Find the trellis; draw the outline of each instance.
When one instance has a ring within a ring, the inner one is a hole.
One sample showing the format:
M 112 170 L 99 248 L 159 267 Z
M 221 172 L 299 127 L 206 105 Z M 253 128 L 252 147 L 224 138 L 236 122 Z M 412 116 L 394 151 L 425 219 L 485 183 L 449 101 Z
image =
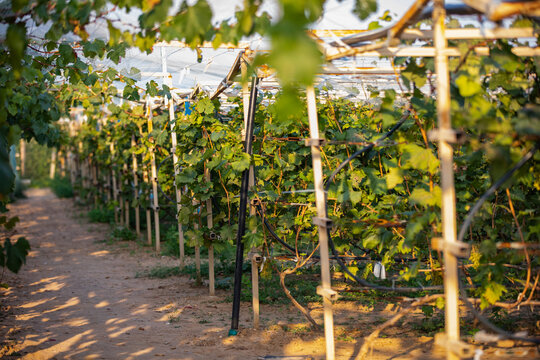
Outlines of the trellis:
M 460 340 L 459 317 L 459 288 L 458 259 L 468 252 L 468 244 L 458 241 L 456 219 L 453 161 L 453 147 L 460 135 L 452 127 L 450 115 L 450 100 L 448 58 L 462 55 L 458 49 L 448 47 L 447 40 L 529 38 L 536 36 L 537 32 L 533 28 L 445 29 L 446 11 L 443 0 L 433 0 L 433 9 L 427 9 L 428 0 L 418 0 L 397 24 L 385 29 L 347 36 L 330 45 L 318 39 L 328 61 L 352 56 L 379 57 L 434 57 L 436 68 L 437 107 L 438 129 L 430 134 L 430 140 L 438 143 L 441 172 L 443 239 L 433 239 L 432 246 L 444 253 L 444 289 L 446 302 L 445 313 L 446 335 L 438 338 L 439 344 L 446 348 L 448 359 L 457 359 L 471 354 L 472 348 Z M 319 229 L 321 285 L 316 292 L 323 297 L 326 349 L 326 359 L 331 360 L 335 359 L 334 329 L 332 303 L 338 296 L 331 286 L 328 231 L 332 223 L 327 214 L 321 155 L 321 148 L 325 141 L 319 135 L 315 91 L 313 87 L 307 87 L 306 92 L 310 137 L 305 144 L 311 148 L 317 216 L 312 221 Z M 151 211 L 154 216 L 156 253 L 160 251 L 158 178 L 154 150 L 152 146 L 150 169 L 144 169 L 144 181 L 152 184 L 152 200 L 147 209 L 147 241 L 152 243 Z M 243 257 L 243 246 L 242 239 L 248 202 L 245 190 L 241 196 L 235 280 L 235 294 L 231 330 L 232 335 L 238 330 L 239 304 Z M 247 83 L 243 83 L 244 131 L 246 153 L 250 154 L 258 77 L 263 78 L 270 76 L 271 71 L 261 71 L 254 76 L 251 86 L 251 95 Z M 223 48 L 240 48 L 245 50 L 238 55 L 229 73 L 211 98 L 215 98 L 231 84 L 240 72 L 246 78 L 247 66 L 251 54 L 247 43 L 234 46 L 226 44 Z M 323 75 L 390 75 L 400 70 L 395 68 L 340 68 L 324 67 Z M 174 171 L 175 178 L 180 172 L 176 150 L 175 116 L 174 105 L 183 103 L 183 99 L 174 96 L 163 101 L 169 113 Z M 112 189 L 112 198 L 121 205 L 115 213 L 115 221 L 129 225 L 129 205 L 122 200 L 116 173 L 112 172 L 108 176 Z M 72 170 L 78 168 L 83 179 L 97 181 L 97 170 L 91 163 L 91 159 L 79 160 L 69 157 L 72 181 L 76 177 Z M 252 266 L 254 326 L 258 326 L 259 320 L 257 264 L 261 256 L 254 251 L 249 253 Z M 451 13 L 486 13 L 493 19 L 501 19 L 507 16 L 507 12 L 488 11 L 478 5 L 465 8 L 449 8 Z M 426 8 L 433 21 L 433 28 L 429 30 L 405 28 L 421 17 L 426 17 Z M 162 59 L 162 76 L 166 84 L 171 85 L 163 46 L 186 46 L 181 43 L 161 43 Z M 540 48 L 519 46 L 511 50 L 516 56 L 540 56 Z M 398 46 L 399 40 L 414 40 L 433 40 L 433 47 Z M 180 266 L 184 266 L 185 254 L 182 224 L 178 222 L 180 257 Z M 244 171 L 242 187 L 247 189 L 254 184 L 253 168 Z M 214 295 L 213 249 L 209 248 L 210 295 Z M 137 157 L 134 153 L 132 160 L 132 169 L 134 180 L 134 195 L 138 199 Z M 149 133 L 152 128 L 153 100 L 147 96 L 146 103 Z M 211 199 L 206 202 L 208 229 L 213 227 Z M 175 183 L 176 211 L 180 210 L 182 191 Z M 482 46 L 474 48 L 476 55 L 489 56 L 489 48 Z M 140 234 L 139 208 L 136 207 L 136 233 Z M 210 181 L 210 174 L 205 167 L 205 181 Z M 255 216 L 255 207 L 250 205 L 250 214 Z M 83 181 L 83 187 L 90 187 L 89 181 Z M 133 147 L 136 142 L 134 135 L 130 141 Z M 114 144 L 110 144 L 111 154 L 114 154 Z M 353 45 L 364 42 L 359 48 Z M 200 262 L 198 258 L 197 265 L 200 273 Z M 523 10 L 513 10 L 510 15 Z M 326 35 L 321 32 L 312 36 Z M 199 259 L 199 248 L 195 253 Z M 469 5 L 474 2 L 464 1 Z

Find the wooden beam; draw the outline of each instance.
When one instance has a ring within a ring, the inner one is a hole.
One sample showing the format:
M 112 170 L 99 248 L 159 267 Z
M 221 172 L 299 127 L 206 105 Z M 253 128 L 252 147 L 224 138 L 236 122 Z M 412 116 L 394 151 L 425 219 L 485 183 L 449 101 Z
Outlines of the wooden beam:
M 334 60 L 349 56 L 378 57 L 435 57 L 435 49 L 432 47 L 421 47 L 405 46 L 403 47 L 381 47 L 380 49 L 376 49 L 365 51 L 359 51 L 351 53 L 349 50 L 346 54 L 338 52 L 339 50 L 332 52 L 327 52 L 327 60 Z M 536 47 L 532 48 L 528 47 L 515 47 L 511 49 L 515 55 L 528 57 L 533 56 L 540 56 L 540 49 Z M 458 57 L 462 55 L 458 48 L 445 48 L 444 55 L 452 57 Z M 489 55 L 489 47 L 476 47 L 474 50 L 477 55 L 484 56 Z
M 450 40 L 458 40 L 481 39 L 492 40 L 496 39 L 531 38 L 536 38 L 538 31 L 532 28 L 501 28 L 487 29 L 470 28 L 448 29 L 445 30 L 445 37 Z M 418 39 L 425 40 L 433 38 L 433 30 L 410 29 L 406 29 L 400 37 L 402 40 L 411 40 Z

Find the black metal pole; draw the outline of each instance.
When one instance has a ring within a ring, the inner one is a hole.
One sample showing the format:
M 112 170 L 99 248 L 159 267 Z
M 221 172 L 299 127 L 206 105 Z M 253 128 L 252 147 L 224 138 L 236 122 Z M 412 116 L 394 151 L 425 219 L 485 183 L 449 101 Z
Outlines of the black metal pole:
M 228 335 L 236 335 L 237 333 L 239 322 L 240 302 L 243 259 L 244 245 L 242 239 L 245 232 L 245 227 L 249 181 L 249 175 L 250 169 L 243 170 L 240 194 L 239 215 L 237 238 L 236 258 L 234 282 L 233 305 L 231 327 Z M 258 78 L 254 76 L 252 80 L 249 107 L 245 135 L 245 153 L 251 155 L 252 153 L 252 147 L 254 127 L 254 119 L 256 106 Z

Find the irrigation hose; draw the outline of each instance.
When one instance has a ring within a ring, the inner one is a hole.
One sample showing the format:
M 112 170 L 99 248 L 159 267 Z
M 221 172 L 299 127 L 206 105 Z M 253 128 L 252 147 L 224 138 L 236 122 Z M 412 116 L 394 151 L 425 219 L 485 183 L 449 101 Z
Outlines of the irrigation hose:
M 236 253 L 234 281 L 233 304 L 231 324 L 229 335 L 236 335 L 238 330 L 240 306 L 241 286 L 243 258 L 244 244 L 242 239 L 245 232 L 245 226 L 248 197 L 249 179 L 250 168 L 243 170 L 240 194 L 239 215 L 237 236 L 236 243 L 237 244 Z M 254 120 L 256 108 L 257 96 L 257 86 L 259 80 L 257 76 L 253 76 L 251 88 L 249 107 L 245 135 L 245 153 L 251 156 L 252 152 L 252 148 L 254 127 Z

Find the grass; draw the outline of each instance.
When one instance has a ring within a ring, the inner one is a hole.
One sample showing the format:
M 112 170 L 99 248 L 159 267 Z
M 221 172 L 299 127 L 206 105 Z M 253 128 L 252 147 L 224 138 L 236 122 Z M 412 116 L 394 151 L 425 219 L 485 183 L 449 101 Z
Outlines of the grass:
M 136 239 L 136 235 L 134 231 L 133 231 L 128 228 L 120 226 L 116 226 L 113 230 L 110 236 L 110 238 L 114 240 L 127 241 L 134 240 Z
M 56 177 L 50 180 L 48 185 L 58 198 L 69 198 L 73 197 L 73 189 L 69 177 Z
M 109 209 L 105 208 L 96 208 L 92 209 L 87 213 L 89 218 L 91 222 L 98 223 L 110 223 L 108 224 L 114 223 L 114 210 Z
M 173 276 L 178 276 L 182 274 L 178 266 L 165 266 L 159 265 L 152 268 L 141 272 L 137 272 L 135 276 L 136 278 L 140 278 L 144 277 L 149 278 L 157 278 L 162 279 L 167 278 Z

